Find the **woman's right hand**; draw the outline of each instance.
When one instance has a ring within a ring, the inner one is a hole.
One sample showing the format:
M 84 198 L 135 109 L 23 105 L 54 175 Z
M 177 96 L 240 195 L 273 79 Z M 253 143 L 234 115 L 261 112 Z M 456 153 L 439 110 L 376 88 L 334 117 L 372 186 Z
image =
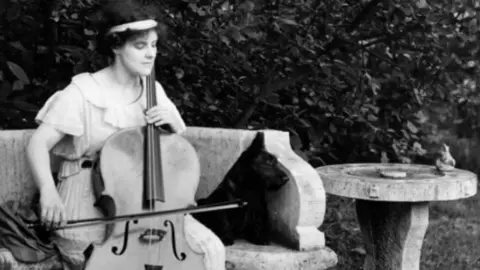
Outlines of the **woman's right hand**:
M 60 197 L 58 192 L 54 185 L 50 187 L 46 187 L 40 191 L 40 198 L 41 216 L 40 216 L 42 224 L 46 229 L 51 230 L 57 227 L 64 225 L 66 222 L 66 213 L 64 204 Z

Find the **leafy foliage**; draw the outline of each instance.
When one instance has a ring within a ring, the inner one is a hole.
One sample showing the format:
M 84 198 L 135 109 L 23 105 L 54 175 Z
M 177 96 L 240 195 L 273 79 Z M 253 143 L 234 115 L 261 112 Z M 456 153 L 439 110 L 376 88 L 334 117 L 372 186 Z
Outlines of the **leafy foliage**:
M 180 108 L 188 124 L 242 128 L 273 128 L 287 130 L 292 134 L 292 144 L 298 153 L 315 165 L 357 161 L 381 161 L 408 162 L 425 155 L 424 140 L 437 126 L 438 120 L 452 121 L 461 127 L 472 127 L 476 130 L 478 98 L 470 98 L 477 93 L 472 77 L 478 68 L 477 20 L 474 2 L 424 1 L 332 1 L 221 1 L 149 1 L 168 28 L 168 36 L 162 44 L 157 63 L 159 79 Z M 0 37 L 1 127 L 6 128 L 32 127 L 34 113 L 53 92 L 65 86 L 72 74 L 99 69 L 107 63 L 95 51 L 94 32 L 85 19 L 97 2 L 90 0 L 23 1 L 9 0 L 1 13 L 3 27 Z

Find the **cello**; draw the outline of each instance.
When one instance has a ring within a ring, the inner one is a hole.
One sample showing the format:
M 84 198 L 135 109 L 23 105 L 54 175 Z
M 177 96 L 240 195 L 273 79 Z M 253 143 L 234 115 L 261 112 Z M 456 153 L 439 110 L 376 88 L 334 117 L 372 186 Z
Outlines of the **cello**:
M 172 209 L 187 209 L 195 204 L 194 197 L 200 180 L 200 166 L 198 157 L 194 148 L 188 141 L 179 135 L 165 132 L 151 124 L 145 126 L 123 129 L 113 134 L 107 139 L 100 152 L 99 168 L 101 173 L 102 183 L 93 183 L 103 190 L 97 190 L 97 205 L 107 217 L 149 214 L 155 211 L 172 214 L 154 215 L 140 219 L 128 218 L 111 223 L 106 226 L 107 230 L 103 243 L 93 245 L 92 254 L 86 262 L 85 269 L 89 270 L 110 269 L 138 270 L 142 269 L 157 270 L 208 270 L 203 267 L 203 255 L 192 250 L 185 237 L 184 222 L 184 215 Z M 155 68 L 153 68 L 151 74 L 146 77 L 146 87 L 147 109 L 156 105 Z

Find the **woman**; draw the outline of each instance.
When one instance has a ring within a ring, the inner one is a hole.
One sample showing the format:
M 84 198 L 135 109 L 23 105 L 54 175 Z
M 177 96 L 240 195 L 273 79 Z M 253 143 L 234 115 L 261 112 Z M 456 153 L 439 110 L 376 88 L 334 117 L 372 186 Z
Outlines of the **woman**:
M 144 81 L 145 76 L 150 74 L 154 64 L 157 51 L 158 33 L 158 23 L 138 4 L 116 0 L 104 6 L 102 16 L 105 20 L 107 26 L 99 31 L 100 43 L 99 51 L 109 56 L 113 60 L 111 65 L 93 73 L 84 73 L 76 75 L 65 89 L 57 92 L 49 98 L 36 117 L 39 125 L 30 139 L 27 149 L 28 159 L 34 179 L 39 191 L 40 219 L 45 228 L 53 229 L 71 219 L 98 218 L 104 216 L 94 205 L 95 200 L 91 178 L 92 165 L 105 140 L 112 134 L 121 129 L 153 123 L 157 126 L 168 125 L 174 133 L 182 133 L 186 126 L 176 107 L 166 95 L 160 84 L 156 82 L 157 101 L 158 105 L 146 111 Z M 84 260 L 84 252 L 91 243 L 102 242 L 105 231 L 105 225 L 54 231 L 53 241 L 74 264 L 81 264 Z M 197 247 L 206 253 L 206 263 L 211 270 L 224 269 L 224 250 L 218 238 L 190 217 L 188 217 L 192 230 L 191 241 L 197 241 Z M 58 176 L 59 184 L 55 185 L 50 168 L 49 151 L 63 159 Z M 4 250 L 0 255 L 0 269 L 3 255 L 3 269 L 8 269 L 8 263 L 11 253 Z M 199 248 L 200 242 L 211 242 Z

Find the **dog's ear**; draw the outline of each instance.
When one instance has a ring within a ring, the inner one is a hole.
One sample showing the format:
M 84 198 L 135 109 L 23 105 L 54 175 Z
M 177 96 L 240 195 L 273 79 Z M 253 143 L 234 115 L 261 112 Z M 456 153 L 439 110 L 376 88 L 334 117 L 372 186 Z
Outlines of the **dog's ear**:
M 252 142 L 245 151 L 244 151 L 239 159 L 242 160 L 250 162 L 261 153 L 264 148 L 264 134 L 261 132 L 257 132 L 257 133 L 252 141 Z
M 250 148 L 255 149 L 264 149 L 265 145 L 265 136 L 263 132 L 257 132 L 257 133 L 254 139 L 251 144 Z

